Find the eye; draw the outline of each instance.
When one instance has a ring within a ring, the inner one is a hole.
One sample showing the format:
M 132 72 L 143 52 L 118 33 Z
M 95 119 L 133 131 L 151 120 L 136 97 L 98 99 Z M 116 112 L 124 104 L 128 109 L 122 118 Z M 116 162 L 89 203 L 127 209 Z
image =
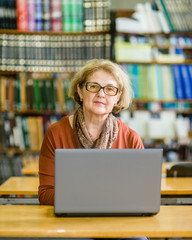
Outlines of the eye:
M 111 86 L 107 86 L 106 88 L 105 86 L 106 91 L 111 92 L 115 92 L 117 90 L 115 88 Z
M 100 88 L 98 84 L 92 83 L 91 82 L 88 86 L 89 89 L 92 90 L 98 90 Z
M 99 87 L 95 84 L 91 84 L 90 83 L 89 88 L 93 88 L 92 89 Z

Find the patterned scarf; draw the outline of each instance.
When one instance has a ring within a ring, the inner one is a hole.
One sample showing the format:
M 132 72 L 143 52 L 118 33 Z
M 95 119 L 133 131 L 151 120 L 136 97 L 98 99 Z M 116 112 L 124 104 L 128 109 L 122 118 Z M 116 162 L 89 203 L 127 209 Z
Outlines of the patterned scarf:
M 99 137 L 99 138 L 94 141 L 92 137 L 88 131 L 85 124 L 83 110 L 80 106 L 74 114 L 73 123 L 73 128 L 75 132 L 78 146 L 80 148 L 85 148 L 90 149 L 88 148 L 103 149 L 107 149 L 111 148 L 118 135 L 118 123 L 116 118 L 110 113 L 106 120 L 103 131 L 101 133 Z

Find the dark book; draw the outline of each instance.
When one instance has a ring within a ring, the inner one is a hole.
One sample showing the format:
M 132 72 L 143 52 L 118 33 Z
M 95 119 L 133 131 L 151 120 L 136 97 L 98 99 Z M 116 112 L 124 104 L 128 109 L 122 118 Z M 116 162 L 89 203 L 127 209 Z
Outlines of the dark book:
M 51 11 L 50 4 L 50 0 L 42 0 L 43 8 L 43 30 L 46 31 L 50 31 L 51 29 Z

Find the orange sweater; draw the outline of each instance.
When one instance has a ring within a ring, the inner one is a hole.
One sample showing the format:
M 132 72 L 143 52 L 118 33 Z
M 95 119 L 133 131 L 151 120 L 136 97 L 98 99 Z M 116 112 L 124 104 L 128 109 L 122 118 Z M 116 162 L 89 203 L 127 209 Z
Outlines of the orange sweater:
M 60 148 L 77 148 L 74 133 L 69 122 L 69 116 L 64 117 L 56 123 L 51 125 L 47 130 L 43 141 L 40 153 L 39 164 L 39 178 L 40 182 L 39 189 L 39 200 L 41 204 L 54 205 L 54 155 L 55 149 Z M 119 130 L 117 138 L 113 144 L 112 149 L 136 148 L 144 148 L 141 140 L 139 135 L 125 124 L 118 118 L 118 124 Z

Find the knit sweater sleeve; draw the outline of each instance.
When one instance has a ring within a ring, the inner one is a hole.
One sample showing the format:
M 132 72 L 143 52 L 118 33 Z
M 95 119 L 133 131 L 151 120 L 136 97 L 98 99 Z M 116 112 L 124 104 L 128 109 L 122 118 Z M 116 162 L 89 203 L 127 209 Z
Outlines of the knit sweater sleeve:
M 56 146 L 55 145 L 53 136 L 52 131 L 51 129 L 48 129 L 45 134 L 40 153 L 39 162 L 39 190 L 38 192 L 40 204 L 53 205 L 54 203 L 54 154 Z
M 76 148 L 76 143 L 73 131 L 69 123 L 68 117 L 65 117 L 56 123 L 51 125 L 47 130 L 45 134 L 43 142 L 41 148 L 39 159 L 39 188 L 38 192 L 40 204 L 47 205 L 53 205 L 54 203 L 54 179 L 55 175 L 54 171 L 55 161 L 55 149 L 62 148 Z

